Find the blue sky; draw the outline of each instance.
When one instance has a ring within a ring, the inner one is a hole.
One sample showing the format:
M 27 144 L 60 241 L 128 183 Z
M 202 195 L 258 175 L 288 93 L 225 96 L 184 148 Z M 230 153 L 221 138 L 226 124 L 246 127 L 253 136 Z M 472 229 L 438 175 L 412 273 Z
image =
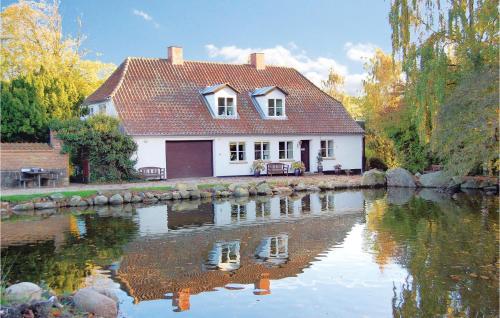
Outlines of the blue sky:
M 358 90 L 364 72 L 363 67 L 364 60 L 373 52 L 374 47 L 380 47 L 385 51 L 390 52 L 390 28 L 387 20 L 390 0 L 293 0 L 281 1 L 267 0 L 232 1 L 224 0 L 219 1 L 115 0 L 61 0 L 64 32 L 74 34 L 78 31 L 77 18 L 81 17 L 83 24 L 83 32 L 87 37 L 83 46 L 92 52 L 87 57 L 117 64 L 128 56 L 155 57 L 165 57 L 167 45 L 183 46 L 185 59 L 236 62 L 245 62 L 249 51 L 264 51 L 268 63 L 294 66 L 317 84 L 327 76 L 329 68 L 334 68 L 346 77 L 346 90 L 352 93 Z M 4 1 L 4 6 L 15 1 Z

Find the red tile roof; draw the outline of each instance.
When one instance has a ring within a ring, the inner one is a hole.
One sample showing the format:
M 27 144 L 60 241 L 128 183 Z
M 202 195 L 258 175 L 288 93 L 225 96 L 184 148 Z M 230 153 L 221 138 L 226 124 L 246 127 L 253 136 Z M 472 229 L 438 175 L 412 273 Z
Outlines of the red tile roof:
M 131 135 L 174 135 L 178 136 L 248 135 L 318 134 L 360 134 L 364 131 L 350 116 L 342 105 L 319 89 L 295 69 L 286 67 L 266 66 L 265 70 L 258 70 L 250 65 L 246 65 L 185 61 L 183 65 L 173 65 L 164 59 L 127 58 L 100 88 L 86 99 L 85 104 L 90 104 L 112 98 L 127 133 Z M 203 88 L 219 83 L 228 83 L 241 93 L 237 95 L 237 105 L 238 119 L 217 119 L 212 117 L 200 93 Z M 276 86 L 287 92 L 286 107 L 287 120 L 276 120 L 262 119 L 251 99 L 251 94 L 255 89 L 267 86 Z

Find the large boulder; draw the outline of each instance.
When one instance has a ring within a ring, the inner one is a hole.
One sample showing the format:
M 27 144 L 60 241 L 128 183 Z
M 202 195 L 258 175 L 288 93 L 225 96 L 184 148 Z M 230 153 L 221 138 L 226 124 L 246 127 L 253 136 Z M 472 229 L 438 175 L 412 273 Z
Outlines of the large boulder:
M 447 176 L 441 171 L 436 171 L 438 172 L 434 172 L 423 174 L 419 179 L 419 181 L 422 187 L 431 188 L 447 188 L 452 181 L 451 177 Z
M 480 183 L 477 179 L 471 178 L 465 181 L 465 182 L 460 185 L 461 189 L 479 189 L 480 187 Z
M 26 211 L 33 210 L 34 208 L 34 203 L 32 202 L 26 202 L 28 203 L 23 203 L 15 205 L 12 209 L 14 211 Z
M 248 192 L 247 188 L 241 187 L 236 187 L 233 191 L 233 196 L 236 197 L 248 197 L 249 195 L 249 190 Z
M 122 196 L 118 193 L 113 195 L 109 198 L 109 204 L 114 205 L 119 205 L 123 204 L 124 200 Z
M 92 313 L 97 316 L 107 318 L 116 318 L 118 313 L 117 304 L 114 299 L 106 295 L 101 293 L 97 290 L 92 288 L 83 288 L 76 292 L 73 298 L 74 303 L 77 308 L 85 312 Z
M 186 190 L 180 190 L 179 193 L 182 199 L 189 199 L 190 197 L 190 192 Z
M 228 189 L 233 192 L 238 188 L 242 188 L 247 189 L 249 188 L 249 185 L 244 183 L 233 183 L 228 186 Z
M 157 195 L 158 199 L 162 201 L 168 200 L 172 200 L 172 193 L 170 192 L 163 192 L 165 193 L 161 193 Z
M 371 169 L 371 170 L 364 172 L 362 177 L 361 184 L 362 186 L 371 187 L 382 187 L 386 185 L 386 181 L 385 174 L 384 172 L 377 169 Z
M 135 194 L 136 195 L 132 195 L 131 200 L 130 202 L 133 203 L 139 203 L 143 201 L 143 197 L 140 196 Z
M 106 205 L 108 202 L 108 198 L 106 196 L 102 195 L 99 195 L 94 198 L 94 205 Z
M 268 183 L 266 182 L 262 182 L 258 184 L 256 188 L 258 196 L 259 195 L 272 195 L 272 190 Z
M 61 193 L 54 193 L 50 195 L 49 194 L 49 198 L 52 200 L 57 202 L 60 201 L 64 200 L 65 196 Z
M 200 196 L 200 191 L 198 190 L 191 190 L 193 191 L 189 191 L 190 194 L 190 198 L 193 199 L 199 199 L 201 195 Z
M 400 187 L 415 188 L 416 186 L 413 176 L 410 172 L 405 169 L 401 168 L 395 168 L 387 170 L 385 177 L 386 177 L 387 186 L 390 187 Z
M 307 191 L 307 186 L 302 182 L 298 183 L 294 188 L 294 191 L 300 192 L 303 191 Z
M 203 198 L 212 198 L 213 194 L 211 192 L 207 191 L 201 191 L 200 193 L 200 197 Z
M 5 291 L 5 295 L 6 299 L 10 302 L 17 303 L 25 303 L 30 302 L 34 300 L 38 300 L 42 299 L 42 289 L 37 285 L 33 283 L 29 282 L 22 282 L 9 286 Z
M 123 200 L 125 203 L 129 203 L 132 202 L 132 193 L 128 191 L 126 191 L 125 193 L 124 191 L 122 198 L 123 196 Z
M 42 202 L 36 202 L 34 205 L 35 209 L 52 209 L 56 208 L 56 203 L 53 201 L 46 201 Z

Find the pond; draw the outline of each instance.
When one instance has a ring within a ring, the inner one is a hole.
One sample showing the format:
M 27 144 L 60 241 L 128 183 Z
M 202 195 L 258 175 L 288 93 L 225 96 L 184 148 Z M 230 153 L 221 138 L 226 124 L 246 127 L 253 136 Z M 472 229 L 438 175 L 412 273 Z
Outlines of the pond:
M 242 199 L 170 202 L 162 204 L 95 208 L 90 210 L 69 209 L 57 214 L 25 217 L 2 222 L 2 278 L 10 283 L 29 281 L 44 284 L 58 293 L 70 292 L 88 285 L 115 288 L 120 299 L 120 313 L 122 317 L 164 317 L 182 315 L 197 317 L 266 317 L 279 315 L 285 317 L 428 317 L 432 316 L 485 317 L 498 317 L 499 296 L 498 291 L 498 198 L 473 194 L 458 194 L 453 197 L 429 190 L 389 189 L 308 193 L 285 197 L 261 197 Z

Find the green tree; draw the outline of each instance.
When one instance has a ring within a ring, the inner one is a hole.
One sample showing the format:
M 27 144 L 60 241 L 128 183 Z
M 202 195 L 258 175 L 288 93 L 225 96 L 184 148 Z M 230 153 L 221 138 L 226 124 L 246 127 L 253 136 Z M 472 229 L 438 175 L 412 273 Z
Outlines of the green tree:
M 36 87 L 25 78 L 19 78 L 8 82 L 1 82 L 1 89 L 0 104 L 2 112 L 1 117 L 1 133 L 3 142 L 17 142 L 21 141 L 40 142 L 46 142 L 46 138 L 48 129 L 47 122 L 46 110 L 38 96 Z
M 498 170 L 499 161 L 498 148 L 499 137 L 498 124 L 499 109 L 498 111 L 499 89 L 498 71 L 493 69 L 485 69 L 465 77 L 441 107 L 437 117 L 437 123 L 433 137 L 432 144 L 439 157 L 445 164 L 449 173 L 457 175 L 466 175 L 480 166 L 489 171 Z
M 2 120 L 2 132 L 10 132 L 1 137 L 6 141 L 42 141 L 48 138 L 46 130 L 40 128 L 40 120 L 33 120 L 41 111 L 45 117 L 43 123 L 51 119 L 67 119 L 81 115 L 80 105 L 86 96 L 92 93 L 114 69 L 115 65 L 84 59 L 85 53 L 80 47 L 84 37 L 73 38 L 63 35 L 61 17 L 59 13 L 58 1 L 48 1 L 44 0 L 32 1 L 21 0 L 4 8 L 0 14 L 1 20 L 0 37 L 1 41 L 0 52 L 0 73 L 3 87 L 16 87 L 20 85 L 13 82 L 17 79 L 34 88 L 34 92 L 30 89 L 30 98 L 12 98 L 6 95 L 2 100 L 2 116 L 8 109 L 8 114 L 24 114 L 33 113 L 26 116 L 29 120 L 17 121 Z M 44 135 L 40 135 L 41 130 L 45 131 Z M 36 100 L 36 102 L 28 102 L 28 100 Z M 40 110 L 34 105 L 39 105 Z
M 63 151 L 70 153 L 71 161 L 76 165 L 80 165 L 82 159 L 88 159 L 91 173 L 90 180 L 94 182 L 127 180 L 135 177 L 135 161 L 131 159 L 138 147 L 131 137 L 124 134 L 120 131 L 119 122 L 117 119 L 104 115 L 95 115 L 85 120 L 81 120 L 77 118 L 61 121 L 53 121 L 50 127 L 56 131 L 59 138 L 64 142 Z
M 407 76 L 404 94 L 404 103 L 407 108 L 407 120 L 418 134 L 410 138 L 418 143 L 429 155 L 429 144 L 438 132 L 439 116 L 442 116 L 441 108 L 455 91 L 459 83 L 470 74 L 479 71 L 485 67 L 498 68 L 498 30 L 499 26 L 498 11 L 498 0 L 469 0 L 447 1 L 442 0 L 432 1 L 418 0 L 414 1 L 400 0 L 392 0 L 389 19 L 392 30 L 393 58 L 401 57 L 403 73 Z M 464 127 L 447 125 L 447 128 L 461 133 Z M 461 145 L 454 143 L 455 148 L 448 150 L 459 154 Z M 446 164 L 453 164 L 448 159 L 437 154 Z M 448 121 L 457 123 L 457 119 L 447 117 Z M 434 147 L 436 151 L 441 149 Z

